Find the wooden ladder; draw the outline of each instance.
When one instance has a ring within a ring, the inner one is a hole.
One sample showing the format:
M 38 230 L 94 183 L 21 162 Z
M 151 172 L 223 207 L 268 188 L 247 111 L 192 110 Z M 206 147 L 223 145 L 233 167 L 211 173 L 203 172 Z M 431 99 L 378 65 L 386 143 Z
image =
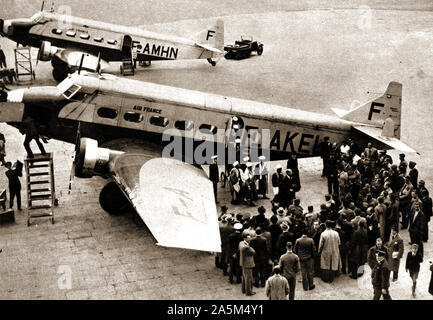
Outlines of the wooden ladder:
M 26 158 L 24 162 L 26 173 L 26 180 L 27 202 L 28 216 L 27 225 L 30 226 L 31 218 L 50 217 L 53 225 L 54 223 L 54 214 L 53 209 L 56 204 L 57 206 L 57 200 L 55 194 L 54 173 L 53 158 L 52 153 L 48 153 L 45 155 L 35 154 L 33 158 Z
M 29 81 L 31 82 L 34 78 L 35 80 L 35 74 L 32 65 L 31 47 L 18 47 L 14 49 L 15 57 L 15 65 L 16 73 L 15 71 L 16 79 L 18 82 L 23 81 Z M 26 79 L 21 79 L 19 78 L 23 76 L 31 77 Z

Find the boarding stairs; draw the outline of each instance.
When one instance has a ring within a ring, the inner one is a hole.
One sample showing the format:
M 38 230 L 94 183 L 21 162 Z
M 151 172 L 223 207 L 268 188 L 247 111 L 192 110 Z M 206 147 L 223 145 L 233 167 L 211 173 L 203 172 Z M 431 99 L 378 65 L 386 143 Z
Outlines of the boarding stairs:
M 31 219 L 45 217 L 49 217 L 54 225 L 54 213 L 53 209 L 57 204 L 57 200 L 55 194 L 54 171 L 53 162 L 53 157 L 52 153 L 48 153 L 45 155 L 39 154 L 35 154 L 33 158 L 27 158 L 24 160 L 24 164 L 26 172 L 26 180 L 27 202 L 28 216 L 27 225 L 30 227 Z

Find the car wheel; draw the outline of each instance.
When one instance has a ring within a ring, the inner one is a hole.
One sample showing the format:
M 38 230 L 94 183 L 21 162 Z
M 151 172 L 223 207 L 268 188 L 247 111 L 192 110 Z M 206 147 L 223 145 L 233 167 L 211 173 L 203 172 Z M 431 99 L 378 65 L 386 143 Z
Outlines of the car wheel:
M 257 50 L 257 54 L 260 55 L 263 53 L 263 46 L 259 46 Z

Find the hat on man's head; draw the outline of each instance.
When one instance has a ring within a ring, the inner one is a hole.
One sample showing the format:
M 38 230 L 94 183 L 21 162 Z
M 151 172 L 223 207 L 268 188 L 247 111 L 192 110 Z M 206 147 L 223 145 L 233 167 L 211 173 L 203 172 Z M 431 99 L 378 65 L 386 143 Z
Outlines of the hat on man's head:
M 236 161 L 233 163 L 233 167 L 237 167 L 235 166 L 239 165 L 239 163 L 240 162 Z
M 275 167 L 276 170 L 281 169 L 282 169 L 282 168 L 281 164 L 277 164 Z
M 218 155 L 215 155 L 210 158 L 213 160 L 218 158 Z
M 251 218 L 251 214 L 248 212 L 246 212 L 242 214 L 243 220 L 247 220 Z
M 233 227 L 234 227 L 235 230 L 240 230 L 244 227 L 243 226 L 242 224 L 238 222 L 239 223 L 235 223 Z
M 244 163 L 245 162 L 248 162 L 249 161 L 249 157 L 247 156 L 243 158 Z
M 412 168 L 416 166 L 416 163 L 412 161 L 409 161 L 409 167 Z
M 252 167 L 252 163 L 251 162 L 247 162 L 246 166 L 248 167 Z
M 258 211 L 260 214 L 264 214 L 266 211 L 266 209 L 262 206 L 261 205 L 258 209 Z
M 402 153 L 398 155 L 403 158 L 406 156 L 404 155 L 406 154 Z
M 238 120 L 239 119 L 235 116 L 233 116 L 232 119 L 232 121 L 237 122 Z
M 284 213 L 284 208 L 283 207 L 279 207 L 277 211 L 279 215 L 283 215 Z
M 259 160 L 263 160 L 261 161 L 266 160 L 266 157 L 263 155 L 261 155 L 259 158 Z

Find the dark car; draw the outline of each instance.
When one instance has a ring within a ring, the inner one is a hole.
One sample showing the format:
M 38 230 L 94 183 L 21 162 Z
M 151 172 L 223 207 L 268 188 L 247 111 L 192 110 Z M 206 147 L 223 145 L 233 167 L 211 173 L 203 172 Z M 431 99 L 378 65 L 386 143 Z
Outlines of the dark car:
M 249 57 L 253 51 L 256 51 L 259 56 L 263 53 L 263 44 L 257 41 L 254 41 L 252 37 L 241 36 L 241 40 L 235 41 L 235 45 L 228 45 L 224 47 L 224 50 L 228 52 L 224 55 L 226 59 L 238 59 L 236 60 L 244 59 Z

